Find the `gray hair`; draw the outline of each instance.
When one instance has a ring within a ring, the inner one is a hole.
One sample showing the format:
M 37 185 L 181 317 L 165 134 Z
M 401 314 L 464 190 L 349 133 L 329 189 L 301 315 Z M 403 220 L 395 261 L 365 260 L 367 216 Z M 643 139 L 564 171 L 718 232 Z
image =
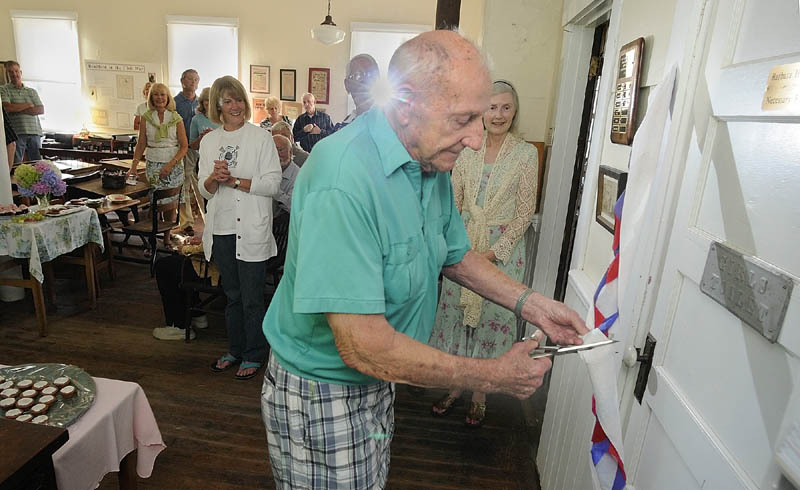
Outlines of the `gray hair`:
M 277 143 L 277 141 L 285 141 L 286 145 L 289 147 L 290 151 L 291 149 L 292 142 L 286 137 L 281 134 L 277 135 L 273 135 L 273 140 Z M 276 145 L 277 148 L 277 144 Z
M 511 93 L 515 109 L 515 112 L 510 129 L 511 132 L 516 132 L 519 113 L 519 100 L 517 92 L 513 85 L 509 82 L 505 80 L 497 80 L 492 83 L 492 89 L 491 96 L 504 93 Z
M 282 120 L 281 120 L 271 126 L 271 132 L 275 132 L 276 130 L 280 132 L 287 131 L 291 136 L 292 132 L 292 129 L 290 125 L 286 122 Z

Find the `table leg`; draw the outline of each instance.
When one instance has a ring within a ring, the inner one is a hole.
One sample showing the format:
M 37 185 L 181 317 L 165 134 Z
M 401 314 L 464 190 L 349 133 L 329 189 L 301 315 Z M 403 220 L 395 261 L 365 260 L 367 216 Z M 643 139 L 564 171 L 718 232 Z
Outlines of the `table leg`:
M 137 457 L 137 452 L 134 450 L 127 454 L 120 462 L 120 470 L 118 474 L 119 484 L 120 490 L 136 490 L 138 480 L 136 471 Z
M 34 303 L 39 329 L 39 333 L 41 337 L 47 336 L 47 328 L 46 309 L 43 291 L 42 283 L 31 276 L 30 281 Z
M 44 278 L 43 287 L 44 294 L 46 295 L 47 305 L 53 312 L 57 312 L 56 295 L 55 291 L 56 283 L 52 260 L 44 263 L 42 263 L 42 269 Z
M 94 260 L 94 256 L 92 243 L 87 243 L 83 248 L 86 275 L 86 279 L 89 296 L 90 306 L 92 309 L 96 309 L 96 290 Z

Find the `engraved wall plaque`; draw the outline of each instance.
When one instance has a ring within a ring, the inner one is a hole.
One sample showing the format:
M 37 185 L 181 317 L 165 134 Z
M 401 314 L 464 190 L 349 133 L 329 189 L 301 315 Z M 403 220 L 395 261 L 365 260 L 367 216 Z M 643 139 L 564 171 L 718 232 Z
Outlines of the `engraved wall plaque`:
M 774 67 L 769 74 L 764 96 L 762 102 L 762 109 L 766 111 L 775 110 L 796 110 L 800 109 L 800 63 L 793 63 Z
M 791 296 L 793 283 L 790 277 L 760 263 L 751 256 L 744 255 L 718 242 L 711 243 L 700 286 L 701 291 L 716 301 L 772 342 L 777 341 Z

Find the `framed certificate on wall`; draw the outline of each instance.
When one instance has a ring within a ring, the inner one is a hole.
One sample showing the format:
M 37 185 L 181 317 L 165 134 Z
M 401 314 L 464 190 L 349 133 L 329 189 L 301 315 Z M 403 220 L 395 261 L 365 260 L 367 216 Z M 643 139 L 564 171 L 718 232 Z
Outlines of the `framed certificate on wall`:
M 296 70 L 292 69 L 280 69 L 280 99 L 286 101 L 296 101 Z
M 309 68 L 308 81 L 308 92 L 314 95 L 317 104 L 330 104 L 330 99 L 329 93 L 330 87 L 330 68 Z
M 250 91 L 253 93 L 259 93 L 266 94 L 270 92 L 270 67 L 266 65 L 250 65 Z
M 644 39 L 640 38 L 625 45 L 621 48 L 619 62 L 617 66 L 617 76 L 614 94 L 614 104 L 612 116 L 611 142 L 626 145 L 632 144 L 636 128 L 636 113 L 638 105 L 638 101 L 644 43 Z

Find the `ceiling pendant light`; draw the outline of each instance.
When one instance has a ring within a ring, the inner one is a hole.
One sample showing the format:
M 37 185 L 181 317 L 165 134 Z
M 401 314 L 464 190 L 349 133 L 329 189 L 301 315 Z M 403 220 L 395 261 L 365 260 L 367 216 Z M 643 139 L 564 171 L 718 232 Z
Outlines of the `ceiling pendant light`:
M 323 22 L 318 26 L 311 29 L 311 34 L 312 38 L 324 44 L 329 45 L 337 44 L 343 41 L 346 35 L 345 31 L 337 26 L 334 22 L 330 14 L 330 0 L 328 0 L 328 13 Z

